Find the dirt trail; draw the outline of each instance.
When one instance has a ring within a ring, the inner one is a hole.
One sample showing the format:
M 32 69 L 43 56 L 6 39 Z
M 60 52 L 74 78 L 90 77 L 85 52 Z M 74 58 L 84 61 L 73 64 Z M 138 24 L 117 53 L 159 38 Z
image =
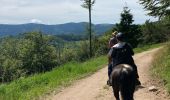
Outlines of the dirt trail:
M 106 84 L 107 76 L 107 67 L 105 67 L 94 74 L 84 79 L 82 79 L 74 83 L 74 84 L 67 88 L 62 90 L 57 94 L 54 95 L 50 98 L 48 99 L 53 100 L 115 100 L 115 99 L 112 92 L 112 88 L 107 86 Z M 149 79 L 151 79 L 149 75 L 149 67 L 153 58 L 152 56 L 153 56 L 158 49 L 154 49 L 152 50 L 137 54 L 134 57 L 136 65 L 137 63 L 140 78 L 143 88 L 141 88 L 136 91 L 134 96 L 135 100 L 168 100 L 165 92 L 161 87 L 158 87 L 158 91 L 156 92 L 150 92 L 148 91 L 148 87 L 153 86 L 151 85 L 155 83 Z

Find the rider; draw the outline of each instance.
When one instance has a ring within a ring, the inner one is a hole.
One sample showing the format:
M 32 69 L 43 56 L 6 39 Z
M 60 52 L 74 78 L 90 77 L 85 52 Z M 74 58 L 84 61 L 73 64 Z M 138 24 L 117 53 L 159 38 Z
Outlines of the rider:
M 109 47 L 108 45 L 109 49 L 111 49 L 111 47 L 117 43 L 117 41 L 116 36 L 118 32 L 116 31 L 112 33 L 112 36 L 109 41 Z
M 139 80 L 139 76 L 137 70 L 137 66 L 136 66 L 132 56 L 134 55 L 133 49 L 131 47 L 128 43 L 124 42 L 125 37 L 123 33 L 119 32 L 116 36 L 118 41 L 118 43 L 111 47 L 110 52 L 109 50 L 108 57 L 110 58 L 109 63 L 112 63 L 112 67 L 113 67 L 119 64 L 128 64 L 132 66 L 134 70 L 136 79 L 136 85 L 141 85 L 141 84 Z M 109 73 L 109 77 L 110 75 L 112 73 Z
M 111 47 L 115 45 L 116 43 L 117 45 L 117 40 L 116 36 L 118 32 L 116 31 L 112 33 L 112 36 L 109 41 L 109 46 L 108 46 L 110 51 Z M 109 84 L 110 75 L 112 71 L 112 63 L 108 63 L 108 79 L 107 84 Z M 112 58 L 108 57 L 108 61 L 110 61 L 110 59 Z

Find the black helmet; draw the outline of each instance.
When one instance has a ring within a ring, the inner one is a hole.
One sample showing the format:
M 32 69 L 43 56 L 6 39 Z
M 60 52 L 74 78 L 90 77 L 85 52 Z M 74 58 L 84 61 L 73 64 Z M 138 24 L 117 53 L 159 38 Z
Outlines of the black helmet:
M 116 35 L 116 36 L 119 41 L 123 41 L 125 37 L 124 35 L 126 35 L 124 33 L 120 32 Z

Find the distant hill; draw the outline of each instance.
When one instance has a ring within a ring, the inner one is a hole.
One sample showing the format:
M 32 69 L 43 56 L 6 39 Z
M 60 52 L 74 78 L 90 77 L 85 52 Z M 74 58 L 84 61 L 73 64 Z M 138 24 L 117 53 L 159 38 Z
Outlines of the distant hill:
M 46 34 L 56 35 L 67 34 L 79 34 L 79 35 L 84 33 L 87 32 L 87 23 L 85 22 L 82 22 L 78 23 L 69 23 L 53 25 L 37 24 L 33 23 L 23 24 L 14 25 L 8 24 L 0 24 L 0 36 L 15 35 L 21 34 L 27 32 L 36 31 L 40 31 Z M 110 29 L 115 25 L 111 24 L 93 24 L 93 26 L 95 33 L 99 35 L 105 32 Z

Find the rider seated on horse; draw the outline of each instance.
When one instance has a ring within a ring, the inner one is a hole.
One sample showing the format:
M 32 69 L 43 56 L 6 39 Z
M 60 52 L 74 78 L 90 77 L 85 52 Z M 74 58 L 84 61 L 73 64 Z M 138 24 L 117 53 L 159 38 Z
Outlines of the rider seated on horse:
M 112 46 L 116 44 L 117 44 L 117 40 L 116 36 L 118 32 L 116 31 L 112 33 L 112 37 L 110 38 L 108 47 L 110 50 Z
M 116 31 L 112 33 L 112 36 L 109 41 L 108 45 L 109 51 L 112 47 L 113 46 L 116 44 L 117 44 L 118 41 L 117 40 L 116 36 L 118 32 Z M 109 63 L 108 66 L 108 75 L 109 77 L 112 70 L 112 63 Z
M 140 81 L 138 79 L 139 77 L 137 69 L 137 66 L 136 66 L 132 56 L 134 55 L 133 49 L 131 47 L 128 43 L 124 42 L 125 37 L 123 33 L 119 32 L 116 36 L 118 43 L 112 46 L 108 54 L 109 63 L 108 65 L 112 64 L 111 65 L 113 66 L 109 66 L 108 71 L 109 80 L 107 81 L 108 85 L 111 85 L 109 79 L 110 81 L 110 77 L 113 67 L 120 64 L 128 64 L 132 66 L 134 70 L 136 79 L 136 85 L 141 85 Z

